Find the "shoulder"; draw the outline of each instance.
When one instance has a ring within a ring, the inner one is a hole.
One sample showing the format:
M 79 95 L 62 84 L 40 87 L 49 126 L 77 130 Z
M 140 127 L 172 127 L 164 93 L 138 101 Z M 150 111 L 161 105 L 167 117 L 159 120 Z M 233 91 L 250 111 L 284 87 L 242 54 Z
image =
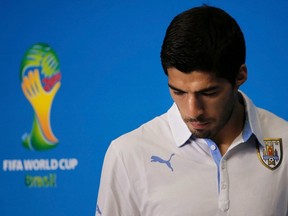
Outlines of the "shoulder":
M 242 92 L 240 92 L 244 98 L 246 107 L 248 114 L 249 119 L 253 131 L 253 127 L 257 131 L 261 131 L 261 136 L 264 136 L 261 138 L 277 138 L 286 137 L 284 138 L 288 140 L 288 122 L 282 118 L 269 111 L 262 108 L 256 107 L 252 101 Z
M 156 152 L 163 151 L 163 149 L 169 149 L 169 137 L 169 126 L 167 118 L 165 114 L 155 118 L 132 131 L 123 135 L 112 141 L 106 153 L 104 162 L 105 170 L 114 170 L 114 172 L 118 172 L 122 170 L 127 170 L 124 172 L 129 172 L 130 177 L 133 178 L 132 176 L 136 176 L 144 170 L 146 169 L 145 164 L 150 161 L 151 156 Z
M 282 118 L 269 111 L 262 108 L 257 108 L 257 110 L 261 126 L 264 131 L 264 132 L 271 131 L 275 132 L 280 135 L 281 134 L 286 135 L 287 137 L 288 127 L 288 122 Z
M 282 138 L 287 141 L 288 141 L 288 122 L 282 118 L 267 110 L 261 108 L 257 108 L 258 115 L 260 123 L 260 126 L 262 130 L 263 134 L 264 137 L 269 138 Z
M 157 117 L 142 125 L 136 129 L 123 135 L 112 141 L 109 148 L 113 148 L 113 149 L 121 154 L 127 154 L 132 153 L 130 154 L 140 153 L 150 148 L 154 148 L 160 145 L 165 142 L 164 139 L 169 139 L 170 133 L 171 135 L 168 120 L 166 113 Z

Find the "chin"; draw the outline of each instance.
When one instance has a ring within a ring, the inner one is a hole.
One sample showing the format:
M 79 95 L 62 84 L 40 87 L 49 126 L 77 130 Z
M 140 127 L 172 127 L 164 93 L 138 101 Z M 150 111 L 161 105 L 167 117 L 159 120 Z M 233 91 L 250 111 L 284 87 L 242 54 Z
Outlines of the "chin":
M 206 131 L 201 132 L 199 131 L 192 130 L 191 132 L 194 137 L 197 138 L 209 138 L 207 139 L 212 138 L 212 136 L 210 132 Z

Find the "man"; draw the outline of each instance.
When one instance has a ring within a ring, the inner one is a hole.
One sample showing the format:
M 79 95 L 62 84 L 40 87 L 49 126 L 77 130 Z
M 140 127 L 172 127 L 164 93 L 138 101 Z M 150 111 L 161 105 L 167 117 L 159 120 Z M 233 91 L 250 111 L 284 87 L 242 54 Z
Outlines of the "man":
M 113 141 L 107 152 L 103 167 L 96 215 L 117 216 L 211 216 L 219 215 L 246 216 L 288 216 L 288 163 L 287 159 L 288 123 L 268 111 L 255 107 L 252 101 L 238 88 L 247 80 L 247 69 L 245 63 L 245 43 L 243 35 L 236 21 L 223 10 L 208 6 L 201 6 L 186 11 L 175 17 L 168 28 L 162 45 L 161 58 L 163 68 L 168 77 L 168 84 L 174 103 L 168 112 L 143 125 L 139 128 Z

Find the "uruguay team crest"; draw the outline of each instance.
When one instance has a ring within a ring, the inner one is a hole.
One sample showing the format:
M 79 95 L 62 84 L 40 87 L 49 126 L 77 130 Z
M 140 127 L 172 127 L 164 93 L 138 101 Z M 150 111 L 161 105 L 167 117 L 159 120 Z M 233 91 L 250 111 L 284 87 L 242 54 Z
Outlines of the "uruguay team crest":
M 282 161 L 283 154 L 282 143 L 282 139 L 280 138 L 266 138 L 268 139 L 264 139 L 264 147 L 262 146 L 258 146 L 258 156 L 263 165 L 268 168 L 272 170 L 273 170 L 277 169 L 280 165 Z

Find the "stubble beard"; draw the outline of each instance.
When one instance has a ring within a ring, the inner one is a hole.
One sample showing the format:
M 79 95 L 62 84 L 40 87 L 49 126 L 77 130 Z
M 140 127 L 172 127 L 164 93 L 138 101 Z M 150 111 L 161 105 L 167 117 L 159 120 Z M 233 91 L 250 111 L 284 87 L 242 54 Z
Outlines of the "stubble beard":
M 205 138 L 214 140 L 213 139 L 221 130 L 227 123 L 230 120 L 235 108 L 235 99 L 234 101 L 232 96 L 232 100 L 226 104 L 231 104 L 229 107 L 229 109 L 223 110 L 222 114 L 219 118 L 219 123 L 215 122 L 218 120 L 212 119 L 206 119 L 205 117 L 201 116 L 200 116 L 196 118 L 188 118 L 184 119 L 185 122 L 193 136 L 193 137 L 198 138 Z M 192 126 L 189 127 L 189 123 L 191 123 L 192 122 L 196 122 L 203 123 L 208 122 L 211 124 L 212 128 L 200 130 L 192 128 Z M 213 127 L 213 123 L 218 123 L 214 126 Z

